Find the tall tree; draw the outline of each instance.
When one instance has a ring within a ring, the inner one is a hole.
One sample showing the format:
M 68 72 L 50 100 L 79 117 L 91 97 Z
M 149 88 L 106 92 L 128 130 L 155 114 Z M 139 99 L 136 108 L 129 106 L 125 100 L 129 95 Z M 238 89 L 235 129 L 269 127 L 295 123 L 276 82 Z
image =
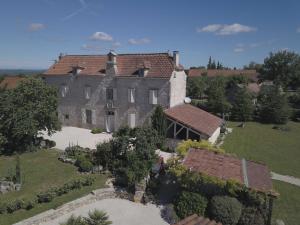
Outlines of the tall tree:
M 166 135 L 167 124 L 166 123 L 166 118 L 163 109 L 161 105 L 158 105 L 155 109 L 151 117 L 152 127 L 152 128 L 156 130 L 158 134 L 159 135 L 164 138 Z
M 280 51 L 276 53 L 270 53 L 269 57 L 265 58 L 264 63 L 260 70 L 261 78 L 264 80 L 272 80 L 275 84 L 280 85 L 285 88 L 290 87 L 297 89 L 300 85 L 300 56 L 293 52 L 284 51 Z
M 231 106 L 229 102 L 227 100 L 225 93 L 226 82 L 224 78 L 222 77 L 216 77 L 210 81 L 209 87 L 207 90 L 208 99 L 207 100 L 207 106 L 209 110 L 210 111 L 214 113 L 223 115 L 225 113 L 229 112 Z
M 216 64 L 214 59 L 211 65 L 211 69 L 216 69 Z
M 41 79 L 33 78 L 28 78 L 23 81 L 14 89 L 10 90 L 6 90 L 0 93 L 0 110 L 1 114 L 0 121 L 0 133 L 5 137 L 7 141 L 5 145 L 6 153 L 11 153 L 15 151 L 24 151 L 34 144 L 39 132 L 43 130 L 51 134 L 60 128 L 60 125 L 57 114 L 57 91 L 56 89 L 45 84 Z
M 262 122 L 271 123 L 284 124 L 287 122 L 290 115 L 290 110 L 287 99 L 286 95 L 282 92 L 278 86 L 263 86 L 258 96 L 259 116 Z
M 232 112 L 232 117 L 234 120 L 241 121 L 246 121 L 251 120 L 253 114 L 254 108 L 253 102 L 252 101 L 252 97 L 245 87 L 241 88 L 238 88 L 234 95 L 231 112 Z
M 212 59 L 210 55 L 209 60 L 207 65 L 207 69 L 211 69 L 212 61 Z
M 203 76 L 199 77 L 189 77 L 187 80 L 187 96 L 188 96 L 194 99 L 200 99 L 203 97 L 204 93 L 207 88 L 207 79 L 208 81 L 207 77 Z

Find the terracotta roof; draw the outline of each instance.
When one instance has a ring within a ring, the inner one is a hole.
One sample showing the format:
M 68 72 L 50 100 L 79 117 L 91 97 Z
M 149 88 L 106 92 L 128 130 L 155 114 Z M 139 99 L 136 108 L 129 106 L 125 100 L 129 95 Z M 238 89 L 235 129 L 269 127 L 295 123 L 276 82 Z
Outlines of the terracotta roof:
M 256 70 L 227 70 L 209 69 L 201 69 L 193 68 L 195 69 L 190 69 L 188 73 L 188 76 L 191 77 L 208 76 L 209 77 L 224 76 L 228 77 L 232 76 L 241 75 L 246 76 L 254 81 L 257 81 L 258 79 L 258 72 L 257 74 Z
M 191 148 L 183 161 L 183 165 L 190 169 L 194 171 L 200 172 L 211 176 L 217 177 L 224 180 L 233 179 L 245 185 L 249 188 L 264 192 L 272 192 L 272 183 L 269 170 L 267 166 L 262 164 L 257 163 L 252 161 L 242 160 L 238 158 L 227 154 L 221 153 L 216 152 L 203 149 L 195 149 Z
M 218 223 L 213 220 L 211 220 L 207 218 L 205 218 L 201 216 L 199 216 L 195 214 L 192 215 L 175 224 L 172 225 L 223 225 L 220 223 Z
M 116 56 L 117 70 L 117 76 L 127 76 L 138 75 L 138 70 L 142 68 L 149 68 L 149 73 L 148 71 L 147 77 L 165 77 L 167 78 L 171 76 L 173 71 L 176 69 L 174 64 L 173 59 L 168 53 L 150 53 L 148 54 L 119 54 Z M 105 75 L 106 64 L 108 59 L 108 55 L 67 55 L 62 57 L 59 61 L 49 68 L 44 74 L 47 75 L 65 75 L 71 73 L 73 66 L 79 66 L 84 68 L 80 73 L 80 75 Z
M 223 120 L 220 118 L 199 108 L 193 106 L 189 104 L 183 104 L 168 109 L 166 110 L 165 111 L 166 116 L 183 124 L 184 125 L 189 127 L 200 133 L 210 136 L 215 132 L 217 128 L 221 126 Z
M 4 77 L 4 78 L 0 84 L 0 87 L 7 87 L 5 88 L 11 89 L 15 88 L 18 84 L 19 82 L 25 79 L 24 77 L 14 76 L 8 76 Z

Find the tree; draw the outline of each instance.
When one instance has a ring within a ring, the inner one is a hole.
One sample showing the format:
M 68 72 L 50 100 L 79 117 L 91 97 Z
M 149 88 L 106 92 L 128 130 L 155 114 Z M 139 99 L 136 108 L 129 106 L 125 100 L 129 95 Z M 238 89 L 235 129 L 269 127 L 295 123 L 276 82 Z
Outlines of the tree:
M 232 112 L 232 117 L 234 120 L 241 121 L 247 121 L 251 120 L 253 114 L 254 108 L 253 102 L 252 101 L 252 97 L 245 87 L 241 88 L 238 88 L 234 95 L 231 112 Z
M 94 212 L 89 212 L 88 214 L 89 216 L 84 218 L 85 221 L 87 225 L 108 225 L 113 224 L 111 223 L 113 222 L 109 221 L 109 217 L 106 213 L 106 212 L 101 211 L 97 210 L 92 211 Z
M 203 196 L 197 193 L 183 191 L 177 200 L 175 204 L 177 215 L 182 219 L 193 214 L 204 215 L 205 210 L 207 206 L 208 200 Z
M 111 147 L 112 149 L 111 142 L 105 142 L 97 145 L 97 149 L 94 155 L 95 156 L 95 160 L 97 165 L 102 165 L 104 169 L 108 169 L 108 167 L 112 162 L 112 154 Z
M 222 77 L 217 77 L 213 79 L 212 79 L 207 90 L 208 99 L 207 100 L 207 107 L 209 110 L 210 111 L 217 114 L 223 114 L 229 112 L 231 106 L 230 105 L 226 98 L 225 91 L 225 87 L 226 83 L 224 78 Z
M 270 53 L 269 57 L 265 58 L 264 63 L 261 68 L 259 72 L 260 72 L 260 77 L 264 80 L 272 80 L 275 84 L 280 85 L 285 88 L 290 87 L 297 89 L 297 87 L 300 87 L 300 56 L 293 52 L 284 51 L 280 51 L 276 53 Z
M 157 131 L 158 135 L 159 135 L 164 138 L 166 135 L 167 124 L 166 123 L 166 117 L 164 113 L 163 108 L 161 105 L 158 105 L 155 109 L 151 117 L 152 128 Z
M 263 64 L 259 64 L 253 61 L 252 60 L 249 64 L 244 66 L 243 69 L 246 70 L 254 70 L 259 71 L 261 69 L 262 65 Z
M 207 77 L 189 77 L 187 80 L 187 96 L 188 96 L 195 99 L 200 99 L 202 98 L 204 94 L 206 89 L 207 89 Z
M 211 65 L 211 69 L 216 69 L 216 64 L 214 59 Z
M 267 123 L 285 124 L 287 122 L 290 115 L 290 110 L 287 99 L 286 95 L 282 92 L 278 86 L 263 86 L 259 94 L 258 99 L 258 113 L 261 121 Z
M 211 69 L 212 63 L 212 59 L 210 55 L 209 60 L 207 65 L 207 69 Z
M 39 131 L 45 130 L 50 134 L 54 133 L 56 130 L 60 129 L 60 125 L 57 114 L 57 90 L 53 87 L 51 87 L 44 83 L 41 79 L 35 78 L 28 78 L 23 81 L 14 89 L 0 92 L 0 110 L 1 114 L 0 121 L 0 133 L 6 138 L 7 142 L 4 147 L 6 153 L 11 153 L 15 151 L 22 152 L 28 149 L 35 144 Z
M 242 204 L 235 198 L 234 198 L 227 196 L 216 196 L 212 198 L 210 202 L 209 213 L 213 219 L 214 219 L 218 222 L 220 222 L 224 225 L 234 225 L 238 223 L 242 210 Z

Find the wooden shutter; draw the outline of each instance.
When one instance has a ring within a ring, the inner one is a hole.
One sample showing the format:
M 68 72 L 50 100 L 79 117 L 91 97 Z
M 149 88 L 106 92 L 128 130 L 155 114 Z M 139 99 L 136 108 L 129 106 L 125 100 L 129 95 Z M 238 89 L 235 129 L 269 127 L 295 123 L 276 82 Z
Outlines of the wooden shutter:
M 81 109 L 82 113 L 81 112 L 82 116 L 82 123 L 85 124 L 86 124 L 86 109 Z
M 117 99 L 117 89 L 115 88 L 113 88 L 113 101 L 116 101 Z
M 95 125 L 96 125 L 96 110 L 92 110 L 92 124 Z

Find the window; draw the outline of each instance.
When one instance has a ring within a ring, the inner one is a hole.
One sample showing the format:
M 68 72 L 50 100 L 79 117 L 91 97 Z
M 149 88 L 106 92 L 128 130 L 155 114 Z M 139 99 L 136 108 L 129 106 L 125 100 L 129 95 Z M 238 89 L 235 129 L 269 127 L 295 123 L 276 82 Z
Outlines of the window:
M 109 100 L 114 100 L 114 90 L 112 88 L 108 88 L 107 90 L 106 88 L 106 99 Z
M 66 120 L 67 119 L 68 121 L 69 117 L 69 114 L 65 114 L 64 116 Z
M 85 89 L 85 99 L 90 99 L 91 95 L 91 87 L 90 86 L 86 86 Z
M 128 90 L 128 102 L 130 103 L 134 103 L 135 101 L 135 89 L 131 88 L 129 89 Z
M 68 88 L 66 84 L 62 84 L 61 87 L 61 97 L 63 97 L 63 99 L 66 95 L 68 91 Z
M 149 91 L 149 103 L 154 105 L 158 104 L 158 90 L 153 90 L 155 89 Z
M 136 125 L 136 113 L 129 113 L 128 116 L 128 125 L 130 128 L 134 128 Z
M 86 112 L 86 123 L 91 124 L 92 124 L 92 111 L 87 109 Z

